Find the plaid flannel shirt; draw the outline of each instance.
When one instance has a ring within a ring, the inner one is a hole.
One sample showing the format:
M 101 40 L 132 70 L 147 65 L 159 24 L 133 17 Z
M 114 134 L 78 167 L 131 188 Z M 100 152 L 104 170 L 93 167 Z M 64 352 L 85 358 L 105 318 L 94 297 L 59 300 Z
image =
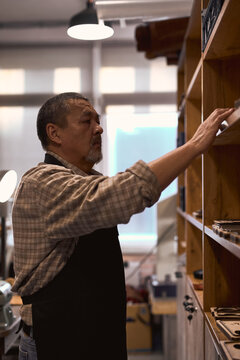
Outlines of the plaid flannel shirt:
M 147 165 L 141 160 L 125 171 L 112 177 L 104 176 L 93 170 L 90 175 L 85 173 L 78 168 L 53 153 L 49 152 L 66 167 L 42 163 L 26 172 L 22 178 L 15 196 L 12 215 L 14 239 L 14 259 L 15 281 L 12 290 L 22 296 L 32 294 L 50 282 L 64 266 L 73 252 L 79 237 L 101 228 L 109 228 L 121 223 L 127 223 L 132 215 L 143 211 L 147 207 L 151 207 L 160 197 L 160 186 L 156 177 Z M 23 320 L 28 325 L 32 325 L 32 316 L 31 305 L 23 305 L 20 312 Z

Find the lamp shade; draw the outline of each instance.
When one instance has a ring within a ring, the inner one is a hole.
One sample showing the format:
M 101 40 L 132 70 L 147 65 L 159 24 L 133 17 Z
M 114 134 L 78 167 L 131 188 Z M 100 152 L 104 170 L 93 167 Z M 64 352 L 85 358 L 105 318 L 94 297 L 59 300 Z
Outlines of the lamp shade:
M 17 183 L 17 173 L 13 170 L 1 170 L 0 173 L 0 203 L 3 203 L 9 200 L 9 199 L 12 195 Z
M 95 8 L 93 2 L 87 2 L 87 8 L 75 15 L 70 19 L 69 28 L 68 26 L 67 34 L 71 37 L 76 39 L 87 40 L 99 40 L 107 38 L 113 35 L 114 31 L 110 26 L 106 26 L 103 21 L 98 21 L 97 13 Z

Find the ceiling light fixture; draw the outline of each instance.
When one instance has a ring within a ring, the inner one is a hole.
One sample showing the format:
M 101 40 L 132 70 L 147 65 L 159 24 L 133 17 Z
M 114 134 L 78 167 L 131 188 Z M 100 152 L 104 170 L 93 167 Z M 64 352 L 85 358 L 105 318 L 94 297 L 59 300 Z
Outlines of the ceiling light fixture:
M 98 20 L 98 18 L 94 3 L 94 0 L 88 0 L 86 5 L 87 7 L 86 9 L 73 16 L 70 20 L 69 29 L 68 27 L 67 34 L 71 37 L 76 39 L 85 40 L 98 40 L 105 39 L 112 36 L 114 32 L 111 26 L 105 25 L 103 20 Z

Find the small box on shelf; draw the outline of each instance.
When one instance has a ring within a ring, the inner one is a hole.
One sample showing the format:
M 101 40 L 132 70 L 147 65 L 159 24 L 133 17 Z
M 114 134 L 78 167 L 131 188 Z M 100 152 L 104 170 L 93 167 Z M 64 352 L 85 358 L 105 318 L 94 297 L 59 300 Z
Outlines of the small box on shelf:
M 179 189 L 179 206 L 182 211 L 185 212 L 185 186 L 180 186 Z
M 224 0 L 210 0 L 207 8 L 202 11 L 202 51 L 204 51 L 215 24 L 222 7 Z
M 184 145 L 185 141 L 185 132 L 181 131 L 182 132 L 179 132 L 177 140 L 177 147 L 179 147 L 183 145 Z

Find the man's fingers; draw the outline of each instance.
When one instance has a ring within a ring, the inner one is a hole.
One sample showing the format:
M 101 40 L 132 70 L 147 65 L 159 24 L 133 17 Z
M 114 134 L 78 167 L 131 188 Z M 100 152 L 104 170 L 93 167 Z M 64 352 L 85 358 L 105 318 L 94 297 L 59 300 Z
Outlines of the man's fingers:
M 232 108 L 227 108 L 229 109 L 221 109 L 221 113 L 218 115 L 221 117 L 226 115 L 227 114 L 231 113 L 236 109 Z
M 226 109 L 227 108 L 223 109 L 216 109 L 216 111 L 217 111 L 215 115 L 216 121 L 220 123 L 228 117 L 235 109 L 234 108 L 230 108 Z

